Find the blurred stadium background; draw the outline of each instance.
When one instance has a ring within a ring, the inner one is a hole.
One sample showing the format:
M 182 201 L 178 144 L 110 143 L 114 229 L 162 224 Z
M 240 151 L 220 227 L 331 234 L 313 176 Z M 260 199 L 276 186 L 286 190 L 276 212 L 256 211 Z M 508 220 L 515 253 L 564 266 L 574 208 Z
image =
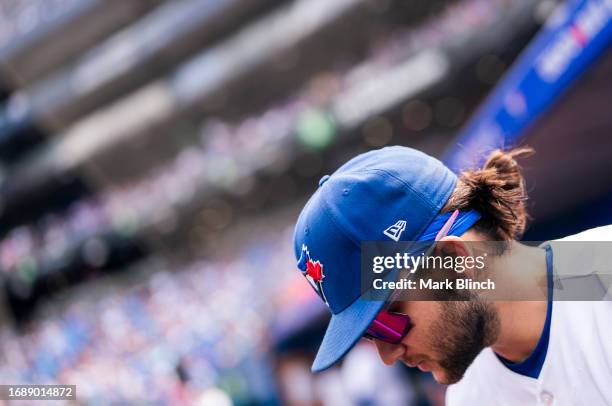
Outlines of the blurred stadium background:
M 0 383 L 76 383 L 79 403 L 90 404 L 320 405 L 442 405 L 445 391 L 428 376 L 399 366 L 383 367 L 371 345 L 361 343 L 340 366 L 314 377 L 308 369 L 326 323 L 326 310 L 295 269 L 291 243 L 293 221 L 320 178 L 357 153 L 392 144 L 409 145 L 447 160 L 455 169 L 472 163 L 487 147 L 530 144 L 538 153 L 526 163 L 533 219 L 525 239 L 548 239 L 612 221 L 612 118 L 610 104 L 612 63 L 609 1 L 495 0 L 257 0 L 1 0 L 0 9 Z M 518 86 L 535 64 L 548 75 L 548 87 Z

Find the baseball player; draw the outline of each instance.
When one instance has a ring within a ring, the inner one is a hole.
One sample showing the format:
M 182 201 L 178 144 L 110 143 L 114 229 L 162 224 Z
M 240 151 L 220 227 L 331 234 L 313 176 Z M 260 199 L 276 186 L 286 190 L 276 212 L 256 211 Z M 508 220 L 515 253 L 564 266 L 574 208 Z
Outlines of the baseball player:
M 373 341 L 383 362 L 390 365 L 398 361 L 431 373 L 438 382 L 450 385 L 447 391 L 447 405 L 612 405 L 612 301 L 553 301 L 553 268 L 571 274 L 576 264 L 560 255 L 554 244 L 547 243 L 535 248 L 517 242 L 525 228 L 526 220 L 524 181 L 515 158 L 530 150 L 494 151 L 481 169 L 462 172 L 457 176 L 433 157 L 407 147 L 388 147 L 357 156 L 320 181 L 318 188 L 302 210 L 295 228 L 294 247 L 298 268 L 329 308 L 332 316 L 312 368 L 313 372 L 323 371 L 336 363 L 363 337 Z M 526 281 L 545 281 L 547 300 L 519 301 L 482 301 L 478 292 L 468 292 L 470 300 L 444 301 L 367 300 L 360 278 L 361 242 L 385 240 L 404 241 L 447 241 L 454 256 L 470 251 L 465 241 L 504 241 L 489 265 L 496 270 L 519 270 Z M 586 241 L 612 241 L 612 226 L 587 231 L 566 239 Z

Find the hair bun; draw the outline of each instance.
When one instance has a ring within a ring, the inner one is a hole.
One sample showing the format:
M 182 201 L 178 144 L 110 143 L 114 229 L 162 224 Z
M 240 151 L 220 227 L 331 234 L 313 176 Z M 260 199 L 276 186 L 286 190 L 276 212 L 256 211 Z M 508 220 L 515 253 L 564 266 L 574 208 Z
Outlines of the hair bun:
M 527 194 L 520 166 L 515 159 L 533 154 L 533 149 L 525 147 L 508 151 L 496 150 L 491 152 L 482 169 L 464 171 L 460 175 L 457 187 L 443 210 L 447 209 L 474 209 L 480 212 L 482 217 L 476 225 L 478 229 L 496 240 L 502 240 L 506 241 L 520 238 L 525 230 L 527 219 L 526 206 Z

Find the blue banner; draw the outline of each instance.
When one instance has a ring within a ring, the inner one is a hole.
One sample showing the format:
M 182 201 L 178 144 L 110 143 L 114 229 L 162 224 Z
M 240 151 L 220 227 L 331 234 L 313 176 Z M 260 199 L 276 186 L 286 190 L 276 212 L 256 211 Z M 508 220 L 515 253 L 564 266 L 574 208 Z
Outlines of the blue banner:
M 559 97 L 612 43 L 612 0 L 588 0 L 584 1 L 570 1 L 559 6 L 551 16 L 532 42 L 521 55 L 476 113 L 462 130 L 451 148 L 443 158 L 446 164 L 452 169 L 456 171 L 466 168 L 478 166 L 491 149 L 515 146 L 530 125 L 539 118 Z

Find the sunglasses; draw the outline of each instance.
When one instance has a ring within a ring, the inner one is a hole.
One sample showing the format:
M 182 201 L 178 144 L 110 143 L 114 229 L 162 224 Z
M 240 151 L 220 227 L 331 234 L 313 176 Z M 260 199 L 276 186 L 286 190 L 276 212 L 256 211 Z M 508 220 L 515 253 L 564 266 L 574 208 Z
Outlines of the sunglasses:
M 409 331 L 411 326 L 410 317 L 402 313 L 389 311 L 383 308 L 372 322 L 363 336 L 364 338 L 372 340 L 378 340 L 392 344 L 399 344 Z
M 411 327 L 411 321 L 409 316 L 399 312 L 391 311 L 388 306 L 396 300 L 392 299 L 389 304 L 379 312 L 362 337 L 372 340 L 374 339 L 391 344 L 397 344 L 402 341 L 409 331 Z M 437 234 L 434 241 L 438 241 L 447 235 L 458 215 L 459 211 L 455 210 Z M 433 243 L 425 255 L 429 255 L 434 249 Z M 391 297 L 396 298 L 395 294 Z

